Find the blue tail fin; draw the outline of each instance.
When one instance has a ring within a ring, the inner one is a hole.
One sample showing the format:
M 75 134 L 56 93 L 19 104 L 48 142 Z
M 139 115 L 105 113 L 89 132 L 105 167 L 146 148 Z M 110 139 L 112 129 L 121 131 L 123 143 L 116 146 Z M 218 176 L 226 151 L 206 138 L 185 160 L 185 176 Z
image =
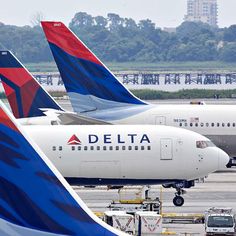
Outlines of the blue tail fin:
M 25 67 L 17 60 L 11 52 L 7 51 L 0 51 L 0 77 L 8 100 L 14 115 L 17 118 L 26 118 L 30 117 L 45 116 L 41 108 L 49 109 L 62 110 L 62 109 L 53 99 L 41 86 Z
M 119 81 L 91 51 L 61 22 L 42 22 L 42 26 L 48 41 L 59 70 L 72 104 L 74 111 L 79 112 L 93 110 L 105 109 L 130 105 L 144 105 L 145 103 L 137 98 L 124 87 Z
M 39 149 L 36 145 L 29 140 L 23 133 L 10 113 L 6 109 L 0 100 L 0 235 L 3 236 L 9 235 L 14 236 L 31 236 L 76 235 L 80 236 L 91 235 L 103 236 L 108 235 L 124 235 L 98 219 L 86 206 L 78 196 L 71 188 L 53 165 Z

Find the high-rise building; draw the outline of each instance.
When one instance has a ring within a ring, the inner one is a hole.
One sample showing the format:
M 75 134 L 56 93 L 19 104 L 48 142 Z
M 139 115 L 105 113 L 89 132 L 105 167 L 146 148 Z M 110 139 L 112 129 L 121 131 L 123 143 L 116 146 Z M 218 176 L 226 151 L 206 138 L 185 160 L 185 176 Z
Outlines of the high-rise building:
M 210 25 L 214 27 L 217 27 L 217 21 L 218 11 L 217 4 L 217 0 L 187 0 L 187 15 L 185 15 L 185 21 L 195 21 L 195 22 L 199 21 L 204 23 L 208 23 Z

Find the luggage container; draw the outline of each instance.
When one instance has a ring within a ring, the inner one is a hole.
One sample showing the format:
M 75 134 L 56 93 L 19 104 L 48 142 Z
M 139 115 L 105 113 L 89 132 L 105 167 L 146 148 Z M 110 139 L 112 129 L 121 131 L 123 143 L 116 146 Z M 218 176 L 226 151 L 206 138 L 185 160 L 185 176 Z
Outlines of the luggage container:
M 134 232 L 134 216 L 126 213 L 125 211 L 108 211 L 104 212 L 104 221 L 111 226 L 117 229 L 127 233 L 129 234 L 133 234 Z
M 140 236 L 151 236 L 155 235 L 163 233 L 162 232 L 162 216 L 156 212 L 150 211 L 139 211 L 135 213 L 135 235 Z

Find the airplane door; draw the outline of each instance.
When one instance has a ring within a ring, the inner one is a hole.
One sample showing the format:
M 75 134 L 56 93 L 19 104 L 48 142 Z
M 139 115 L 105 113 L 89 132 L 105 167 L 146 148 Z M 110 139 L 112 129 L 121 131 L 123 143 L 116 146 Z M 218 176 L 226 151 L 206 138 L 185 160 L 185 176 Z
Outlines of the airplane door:
M 155 116 L 155 124 L 158 125 L 166 125 L 166 117 L 162 116 Z
M 160 159 L 163 160 L 172 160 L 173 158 L 173 144 L 172 139 L 166 138 L 164 138 L 160 140 Z

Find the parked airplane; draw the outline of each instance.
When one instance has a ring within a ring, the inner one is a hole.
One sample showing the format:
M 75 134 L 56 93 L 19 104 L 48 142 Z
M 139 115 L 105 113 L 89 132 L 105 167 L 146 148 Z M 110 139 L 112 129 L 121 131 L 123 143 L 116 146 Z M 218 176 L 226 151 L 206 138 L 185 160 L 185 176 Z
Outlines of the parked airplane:
M 235 120 L 236 112 L 236 105 L 227 105 L 157 105 L 149 104 L 137 98 L 120 83 L 120 82 L 92 52 L 61 22 L 42 22 L 42 26 L 61 75 L 75 112 L 95 118 L 111 122 L 115 124 L 150 124 L 165 125 L 181 127 L 195 131 L 206 136 L 210 139 L 219 147 L 226 151 L 232 157 L 236 157 L 236 124 Z
M 2 102 L 0 102 L 0 193 L 1 197 L 0 206 L 0 236 L 57 236 L 62 235 L 85 236 L 90 236 L 94 235 L 103 236 L 127 235 L 104 223 L 93 214 L 68 184 L 53 165 L 42 152 L 24 133 L 11 114 L 7 111 Z
M 176 195 L 173 201 L 175 205 L 180 206 L 185 202 L 181 196 L 182 192 L 181 187 L 190 187 L 194 185 L 194 180 L 207 175 L 212 172 L 225 167 L 229 160 L 228 156 L 225 152 L 218 148 L 208 139 L 197 133 L 184 129 L 165 126 L 155 126 L 147 125 L 143 126 L 117 125 L 69 126 L 57 125 L 59 126 L 24 126 L 24 130 L 39 146 L 55 165 L 70 184 L 83 185 L 138 185 L 161 184 L 173 184 L 177 191 Z
M 0 78 L 2 82 L 7 98 L 12 109 L 13 113 L 16 118 L 20 119 L 20 123 L 25 125 L 60 124 L 105 124 L 108 122 L 101 121 L 94 119 L 86 117 L 80 114 L 79 115 L 72 112 L 66 111 L 48 94 L 33 76 L 20 62 L 10 51 L 0 51 Z
M 178 145 L 174 143 L 179 141 L 179 149 L 185 149 L 189 146 L 182 146 L 182 135 L 186 133 L 173 128 L 151 127 L 140 128 L 139 126 L 132 127 L 126 126 L 113 127 L 109 126 L 93 127 L 89 126 L 86 128 L 81 126 L 63 127 L 58 127 L 52 128 L 49 126 L 38 128 L 29 127 L 29 132 L 33 132 L 36 141 L 41 144 L 54 163 L 67 178 L 70 182 L 85 185 L 96 185 L 107 184 L 111 185 L 132 184 L 171 183 L 177 190 L 175 204 L 183 204 L 183 198 L 179 196 L 182 194 L 181 187 L 190 187 L 194 184 L 192 178 L 184 176 L 178 176 L 175 172 L 175 165 L 178 166 L 176 158 L 187 157 L 191 156 L 190 149 L 187 153 L 178 150 Z M 35 87 L 39 90 L 46 105 L 51 104 L 57 104 L 47 93 L 11 53 L 5 51 L 0 54 L 0 75 L 3 80 L 4 87 L 12 109 L 16 115 L 23 114 L 21 117 L 28 117 L 19 120 L 24 124 L 57 124 L 53 116 L 48 116 L 48 109 L 56 114 L 60 112 L 65 116 L 66 111 L 56 110 L 51 107 L 43 107 L 47 116 L 38 116 L 38 112 L 42 112 L 41 103 L 37 103 L 37 98 L 32 91 Z M 159 172 L 158 176 L 156 166 L 150 173 L 148 168 L 151 163 L 141 170 L 145 162 L 153 159 L 156 164 L 162 163 L 161 168 L 167 168 L 171 163 L 173 173 L 166 180 L 164 173 Z M 71 134 L 78 129 L 79 131 L 78 137 L 82 134 L 87 135 L 91 144 L 81 147 L 81 141 L 74 135 Z M 161 146 L 152 147 L 151 142 L 146 134 L 146 132 L 150 135 L 157 134 L 155 140 L 154 144 L 160 142 Z M 30 104 L 37 115 L 29 118 L 29 112 L 18 112 L 21 110 L 26 111 Z M 71 135 L 72 139 L 67 142 L 72 148 L 67 147 L 66 143 L 67 133 Z M 104 134 L 103 139 L 104 143 L 98 142 L 99 134 Z M 140 151 L 139 156 L 141 156 L 138 161 L 134 160 L 134 155 Z M 207 164 L 206 168 L 211 167 L 216 170 L 217 166 L 212 163 L 212 166 Z M 86 156 L 77 158 L 78 152 Z M 172 136 L 172 132 L 179 133 L 179 136 Z M 117 140 L 111 143 L 111 139 L 116 136 Z M 175 162 L 164 161 L 165 159 L 176 160 Z M 108 161 L 106 160 L 110 155 L 114 158 Z M 187 131 L 186 139 L 192 133 Z M 136 163 L 139 171 L 133 169 L 137 167 L 132 163 Z M 201 156 L 193 161 L 198 160 L 202 162 Z M 156 161 L 156 152 L 160 155 Z M 121 156 L 128 156 L 124 161 Z M 46 133 L 49 140 L 44 138 Z M 17 76 L 19 69 L 21 76 Z M 84 117 L 86 123 L 89 118 Z M 143 131 L 142 139 L 136 139 L 141 137 Z M 27 94 L 27 99 L 23 95 Z M 147 154 L 151 156 L 143 157 Z M 189 170 L 195 166 L 194 164 Z M 127 171 L 131 171 L 128 175 Z M 76 117 L 75 121 L 79 120 Z M 78 147 L 73 145 L 79 145 Z

